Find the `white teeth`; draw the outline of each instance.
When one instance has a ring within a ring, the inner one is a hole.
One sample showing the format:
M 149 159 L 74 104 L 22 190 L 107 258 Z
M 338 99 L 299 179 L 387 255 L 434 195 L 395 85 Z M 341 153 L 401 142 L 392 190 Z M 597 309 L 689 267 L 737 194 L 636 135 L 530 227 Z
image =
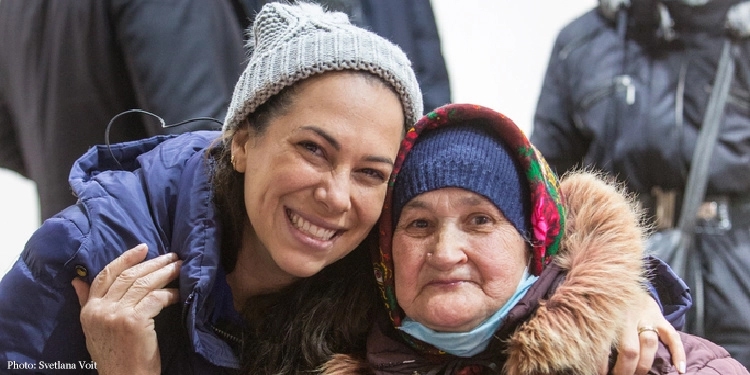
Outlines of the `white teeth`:
M 290 217 L 291 221 L 296 228 L 304 232 L 310 236 L 320 240 L 329 240 L 335 235 L 336 231 L 334 230 L 330 230 L 316 226 L 299 216 L 291 212 Z

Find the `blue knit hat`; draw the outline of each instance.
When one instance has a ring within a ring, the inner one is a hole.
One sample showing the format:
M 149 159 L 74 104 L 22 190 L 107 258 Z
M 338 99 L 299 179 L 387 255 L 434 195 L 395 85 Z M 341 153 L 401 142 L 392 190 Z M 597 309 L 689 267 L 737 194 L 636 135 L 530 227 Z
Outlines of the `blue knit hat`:
M 458 187 L 482 195 L 490 200 L 514 226 L 524 239 L 529 237 L 530 217 L 528 183 L 521 169 L 506 147 L 490 129 L 479 122 L 470 126 L 452 126 L 439 128 L 424 134 L 417 141 L 404 163 L 394 186 L 392 221 L 394 227 L 398 222 L 403 206 L 412 199 L 420 194 L 447 187 Z

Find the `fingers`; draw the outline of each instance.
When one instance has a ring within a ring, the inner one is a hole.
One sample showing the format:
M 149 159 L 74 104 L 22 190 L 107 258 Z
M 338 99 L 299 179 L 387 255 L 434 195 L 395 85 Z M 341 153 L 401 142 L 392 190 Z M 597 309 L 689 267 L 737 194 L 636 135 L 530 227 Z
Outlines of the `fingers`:
M 672 363 L 680 374 L 684 374 L 686 371 L 686 356 L 681 337 L 677 330 L 672 325 L 668 323 L 664 326 L 660 326 L 659 331 L 659 337 L 671 353 Z
M 601 361 L 600 362 L 598 367 L 599 367 L 597 374 L 602 375 L 607 375 L 609 372 L 609 358 L 606 359 Z
M 140 245 L 127 251 L 107 265 L 101 273 L 95 278 L 90 287 L 83 280 L 77 279 L 72 282 L 82 308 L 80 316 L 81 326 L 86 337 L 86 345 L 91 357 L 101 365 L 100 372 L 135 373 L 128 366 L 134 364 L 154 371 L 148 373 L 158 373 L 160 366 L 159 350 L 154 319 L 164 308 L 178 302 L 180 297 L 178 289 L 165 287 L 178 277 L 182 263 L 175 254 L 167 254 L 145 261 L 147 250 L 146 245 Z
M 166 288 L 164 289 L 160 289 L 154 290 L 149 293 L 143 298 L 139 302 L 134 308 L 137 314 L 145 317 L 152 318 L 159 314 L 161 310 L 179 301 L 179 290 L 175 288 Z
M 82 307 L 92 298 L 103 299 L 121 304 L 125 306 L 136 307 L 144 298 L 148 298 L 140 310 L 152 311 L 152 307 L 160 307 L 159 310 L 171 304 L 173 299 L 172 293 L 160 291 L 152 295 L 155 291 L 163 288 L 170 282 L 178 277 L 182 262 L 177 257 L 174 253 L 164 254 L 144 262 L 147 252 L 147 245 L 141 243 L 135 247 L 126 251 L 106 266 L 96 277 L 90 287 L 82 280 L 76 280 L 72 283 Z
M 88 283 L 76 277 L 71 283 L 77 295 L 79 303 L 82 308 L 87 302 L 89 297 L 90 289 Z
M 671 354 L 673 364 L 679 373 L 685 373 L 686 356 L 680 335 L 665 318 L 655 327 L 644 325 L 637 329 L 634 333 L 630 330 L 622 335 L 618 355 L 617 361 L 613 369 L 613 374 L 618 375 L 644 375 L 648 373 L 652 365 L 661 340 L 669 349 Z
M 635 371 L 635 375 L 644 375 L 648 373 L 652 365 L 659 346 L 659 337 L 658 330 L 650 326 L 642 325 L 637 331 L 637 335 L 640 345 L 640 353 Z
M 617 360 L 613 369 L 613 375 L 646 375 L 650 370 L 660 346 L 660 340 L 669 347 L 672 354 L 673 363 L 680 373 L 684 373 L 685 354 L 679 334 L 663 316 L 659 305 L 649 294 L 643 293 L 634 304 L 634 309 L 628 312 L 627 321 L 620 335 Z
M 155 288 L 162 287 L 167 284 L 159 285 L 160 279 L 152 280 L 161 274 L 157 271 L 168 266 L 177 260 L 176 254 L 172 253 L 168 253 L 135 265 L 123 271 L 116 277 L 107 291 L 104 298 L 114 301 L 124 299 L 127 292 L 130 298 L 143 297 L 149 288 Z M 139 292 L 139 295 L 134 295 L 134 292 Z
M 625 329 L 620 338 L 620 344 L 618 348 L 618 352 L 617 359 L 612 371 L 613 375 L 632 375 L 636 373 L 636 370 L 640 363 L 639 360 L 641 352 L 640 349 L 641 348 L 638 335 L 636 330 L 629 329 Z
M 122 264 L 130 264 L 129 261 L 118 262 L 121 259 L 130 258 L 130 254 L 124 254 L 105 268 L 106 274 L 99 280 L 99 274 L 92 285 L 92 292 L 91 297 L 104 298 L 113 301 L 117 301 L 123 299 L 128 292 L 130 302 L 136 301 L 143 297 L 149 290 L 165 286 L 171 279 L 164 281 L 166 275 L 171 274 L 173 263 L 178 261 L 176 254 L 172 253 L 164 254 L 147 261 L 133 265 L 115 274 L 120 268 Z M 168 267 L 170 271 L 166 271 L 156 272 L 165 267 Z M 108 287 L 105 291 L 103 287 L 109 283 Z M 96 287 L 96 294 L 93 294 Z
M 144 260 L 147 254 L 147 246 L 144 244 L 140 244 L 135 247 L 126 251 L 113 261 L 106 266 L 96 277 L 92 283 L 90 293 L 90 297 L 99 298 L 103 297 L 109 290 L 115 280 L 122 272 Z
M 180 268 L 183 262 L 179 260 L 175 260 L 155 269 L 153 268 L 160 265 L 164 262 L 159 260 L 159 258 L 175 259 L 175 257 L 162 256 L 134 267 L 124 272 L 132 271 L 138 277 L 131 284 L 121 298 L 123 304 L 135 306 L 143 299 L 150 295 L 153 291 L 163 288 L 170 282 L 179 276 Z M 129 276 L 122 279 L 122 280 L 129 280 Z M 116 284 L 122 278 L 118 277 Z M 128 282 L 123 281 L 123 285 Z

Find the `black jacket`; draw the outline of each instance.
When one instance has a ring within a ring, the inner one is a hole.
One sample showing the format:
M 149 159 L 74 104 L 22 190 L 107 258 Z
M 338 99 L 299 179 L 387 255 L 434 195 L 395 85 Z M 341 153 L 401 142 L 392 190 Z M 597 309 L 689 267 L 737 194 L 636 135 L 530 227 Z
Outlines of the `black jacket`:
M 750 36 L 736 37 L 724 28 L 729 8 L 746 10 L 741 19 L 750 26 L 750 0 L 712 0 L 701 6 L 689 6 L 679 0 L 633 0 L 628 8 L 606 12 L 603 6 L 588 12 L 564 27 L 558 36 L 552 52 L 537 107 L 531 139 L 554 169 L 561 173 L 576 165 L 592 167 L 615 175 L 637 194 L 647 208 L 654 208 L 652 189 L 658 187 L 680 193 L 685 183 L 724 41 L 732 37 L 735 72 L 719 130 L 718 140 L 710 161 L 706 200 L 717 202 L 717 196 L 728 202 L 726 210 L 718 209 L 720 220 L 698 220 L 693 251 L 688 259 L 690 272 L 684 275 L 696 301 L 695 310 L 688 313 L 688 329 L 721 345 L 746 366 L 750 366 L 750 319 L 746 312 L 750 307 L 750 177 Z M 697 319 L 702 309 L 697 306 L 705 306 L 705 319 Z M 617 0 L 600 0 L 601 5 L 621 2 Z
M 36 182 L 43 220 L 74 203 L 75 199 L 68 185 L 68 176 L 74 161 L 93 145 L 105 143 L 105 127 L 115 115 L 128 109 L 140 108 L 161 116 L 169 124 L 200 116 L 209 116 L 222 120 L 245 60 L 243 32 L 231 0 L 192 0 L 170 1 L 133 0 L 1 0 L 0 5 L 0 167 L 16 171 Z M 157 120 L 144 116 L 130 115 L 115 121 L 110 137 L 112 142 L 142 138 L 153 135 L 216 126 L 207 122 L 162 130 Z
M 699 15 L 686 11 L 688 7 L 676 1 L 665 1 L 673 18 L 676 39 L 668 42 L 659 27 L 658 10 L 650 0 L 634 1 L 625 20 L 608 19 L 597 10 L 591 10 L 568 25 L 559 33 L 551 55 L 536 111 L 531 139 L 555 170 L 561 173 L 575 165 L 593 166 L 619 176 L 636 193 L 650 193 L 652 186 L 679 190 L 684 184 L 721 50 L 727 32 L 722 28 L 728 7 L 735 1 L 711 1 Z M 750 38 L 738 39 L 734 57 L 736 71 L 715 152 L 711 161 L 708 194 L 741 194 L 750 192 Z

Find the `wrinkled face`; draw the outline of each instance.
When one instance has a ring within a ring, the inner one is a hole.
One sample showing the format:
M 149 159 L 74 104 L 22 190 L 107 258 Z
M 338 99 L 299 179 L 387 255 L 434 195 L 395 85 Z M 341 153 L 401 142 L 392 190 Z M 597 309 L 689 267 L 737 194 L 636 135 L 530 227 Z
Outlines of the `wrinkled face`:
M 399 97 L 383 83 L 349 72 L 337 72 L 318 75 L 301 82 L 290 107 L 271 120 L 263 134 L 244 136 L 239 131 L 232 146 L 236 170 L 245 174 L 244 189 L 246 209 L 252 228 L 247 235 L 252 236 L 252 250 L 267 270 L 273 270 L 281 276 L 308 277 L 349 253 L 364 239 L 379 217 L 390 176 L 403 132 L 404 117 Z
M 515 228 L 492 202 L 481 195 L 459 188 L 444 188 L 419 195 L 407 203 L 404 207 L 393 237 L 393 256 L 396 298 L 407 316 L 436 331 L 463 332 L 473 329 L 502 307 L 515 291 L 526 267 L 528 258 L 526 243 Z

